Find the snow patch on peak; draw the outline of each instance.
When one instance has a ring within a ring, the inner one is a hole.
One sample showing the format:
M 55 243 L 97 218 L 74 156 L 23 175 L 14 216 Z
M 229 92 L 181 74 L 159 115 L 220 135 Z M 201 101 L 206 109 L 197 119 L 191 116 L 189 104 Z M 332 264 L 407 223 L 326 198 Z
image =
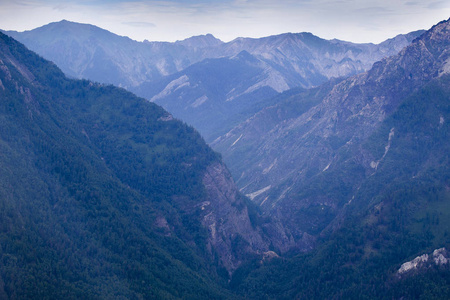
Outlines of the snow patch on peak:
M 275 166 L 277 162 L 277 158 L 276 157 L 272 164 L 263 170 L 262 174 L 264 174 L 264 175 L 270 172 L 271 169 Z
M 321 171 L 323 172 L 327 170 L 328 170 L 329 166 L 330 168 L 331 162 Z
M 233 143 L 231 146 L 232 147 L 242 138 L 243 134 L 241 134 Z

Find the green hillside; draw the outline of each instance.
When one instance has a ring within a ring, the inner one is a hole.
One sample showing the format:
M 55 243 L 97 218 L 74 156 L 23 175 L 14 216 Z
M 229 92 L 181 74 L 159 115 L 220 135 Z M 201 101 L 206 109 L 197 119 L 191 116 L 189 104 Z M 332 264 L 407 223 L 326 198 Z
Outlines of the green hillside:
M 226 296 L 219 286 L 220 280 L 213 259 L 205 253 L 206 232 L 201 226 L 195 205 L 204 199 L 204 188 L 201 181 L 206 166 L 220 160 L 193 129 L 170 117 L 163 109 L 118 88 L 81 81 L 70 80 L 54 65 L 37 56 L 7 36 L 0 34 L 0 282 L 0 298 L 23 299 L 129 299 L 222 298 Z

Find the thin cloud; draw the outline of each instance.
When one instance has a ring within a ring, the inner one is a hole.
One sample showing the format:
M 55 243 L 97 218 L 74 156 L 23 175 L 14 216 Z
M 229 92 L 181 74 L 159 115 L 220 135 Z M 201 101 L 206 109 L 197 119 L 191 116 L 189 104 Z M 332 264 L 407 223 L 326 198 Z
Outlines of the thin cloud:
M 153 28 L 157 27 L 154 23 L 146 22 L 122 22 L 122 24 L 134 27 L 147 28 Z
M 428 5 L 427 8 L 432 9 L 439 9 L 448 8 L 449 4 L 447 1 L 435 1 L 437 2 L 433 2 Z
M 394 11 L 385 7 L 381 7 L 379 6 L 377 7 L 369 7 L 358 9 L 354 12 L 360 13 L 364 15 L 377 14 L 381 15 L 382 14 L 393 13 Z
M 207 33 L 211 33 L 222 40 L 227 41 L 244 36 L 255 38 L 287 32 L 298 32 L 307 31 L 326 39 L 336 38 L 356 42 L 380 42 L 395 35 L 419 29 L 427 29 L 438 22 L 448 18 L 450 14 L 450 3 L 446 0 L 407 0 L 403 1 L 389 0 L 217 0 L 71 0 L 64 1 L 55 0 L 0 0 L 0 28 L 12 30 L 29 30 L 62 19 L 69 19 L 76 22 L 93 24 L 120 35 L 124 35 L 137 40 L 155 40 L 170 41 L 181 40 L 191 36 Z

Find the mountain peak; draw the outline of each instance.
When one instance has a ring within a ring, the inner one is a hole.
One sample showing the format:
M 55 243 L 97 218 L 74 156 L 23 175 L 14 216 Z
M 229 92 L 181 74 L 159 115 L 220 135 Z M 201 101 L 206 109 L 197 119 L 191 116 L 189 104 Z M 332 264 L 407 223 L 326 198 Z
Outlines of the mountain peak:
M 450 18 L 446 20 L 444 20 L 435 25 L 428 31 L 424 34 L 418 38 L 423 37 L 427 39 L 433 40 L 440 39 L 438 40 L 444 39 L 448 40 L 449 39 L 450 27 Z
M 247 51 L 245 50 L 243 50 L 236 55 L 231 57 L 231 59 L 234 59 L 248 62 L 253 63 L 257 63 L 258 61 L 258 59 Z
M 209 34 L 195 36 L 179 41 L 175 43 L 178 44 L 188 47 L 195 48 L 199 48 L 212 47 L 217 46 L 224 43 L 219 39 L 215 38 L 213 35 L 208 33 Z
M 96 28 L 100 29 L 100 28 L 96 26 L 91 24 L 81 23 L 71 21 L 64 19 L 63 20 L 49 23 L 49 24 L 44 25 L 33 30 L 38 30 L 42 28 L 63 28 L 74 27 L 81 28 L 79 27 L 92 28 Z
M 130 37 L 121 36 L 107 30 L 99 27 L 95 25 L 75 22 L 64 19 L 57 22 L 53 22 L 23 33 L 32 35 L 33 33 L 46 36 L 47 39 L 54 40 L 58 39 L 60 37 L 71 37 L 76 39 L 80 39 L 87 38 L 93 36 L 97 38 L 110 39 L 125 39 L 131 41 Z M 17 36 L 12 36 L 15 38 Z

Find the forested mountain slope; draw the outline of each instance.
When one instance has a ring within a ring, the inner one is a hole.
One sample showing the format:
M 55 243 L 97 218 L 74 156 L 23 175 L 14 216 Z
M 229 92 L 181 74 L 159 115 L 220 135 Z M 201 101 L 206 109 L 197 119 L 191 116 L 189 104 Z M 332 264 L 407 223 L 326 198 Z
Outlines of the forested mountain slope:
M 168 298 L 223 298 L 228 294 L 220 284 L 226 282 L 228 275 L 249 256 L 259 255 L 268 250 L 271 242 L 258 225 L 250 220 L 247 202 L 239 194 L 225 166 L 194 129 L 176 120 L 162 108 L 119 88 L 69 79 L 53 64 L 39 57 L 8 36 L 0 34 L 0 297 L 5 298 Z M 282 232 L 275 229 L 277 237 L 283 238 Z

